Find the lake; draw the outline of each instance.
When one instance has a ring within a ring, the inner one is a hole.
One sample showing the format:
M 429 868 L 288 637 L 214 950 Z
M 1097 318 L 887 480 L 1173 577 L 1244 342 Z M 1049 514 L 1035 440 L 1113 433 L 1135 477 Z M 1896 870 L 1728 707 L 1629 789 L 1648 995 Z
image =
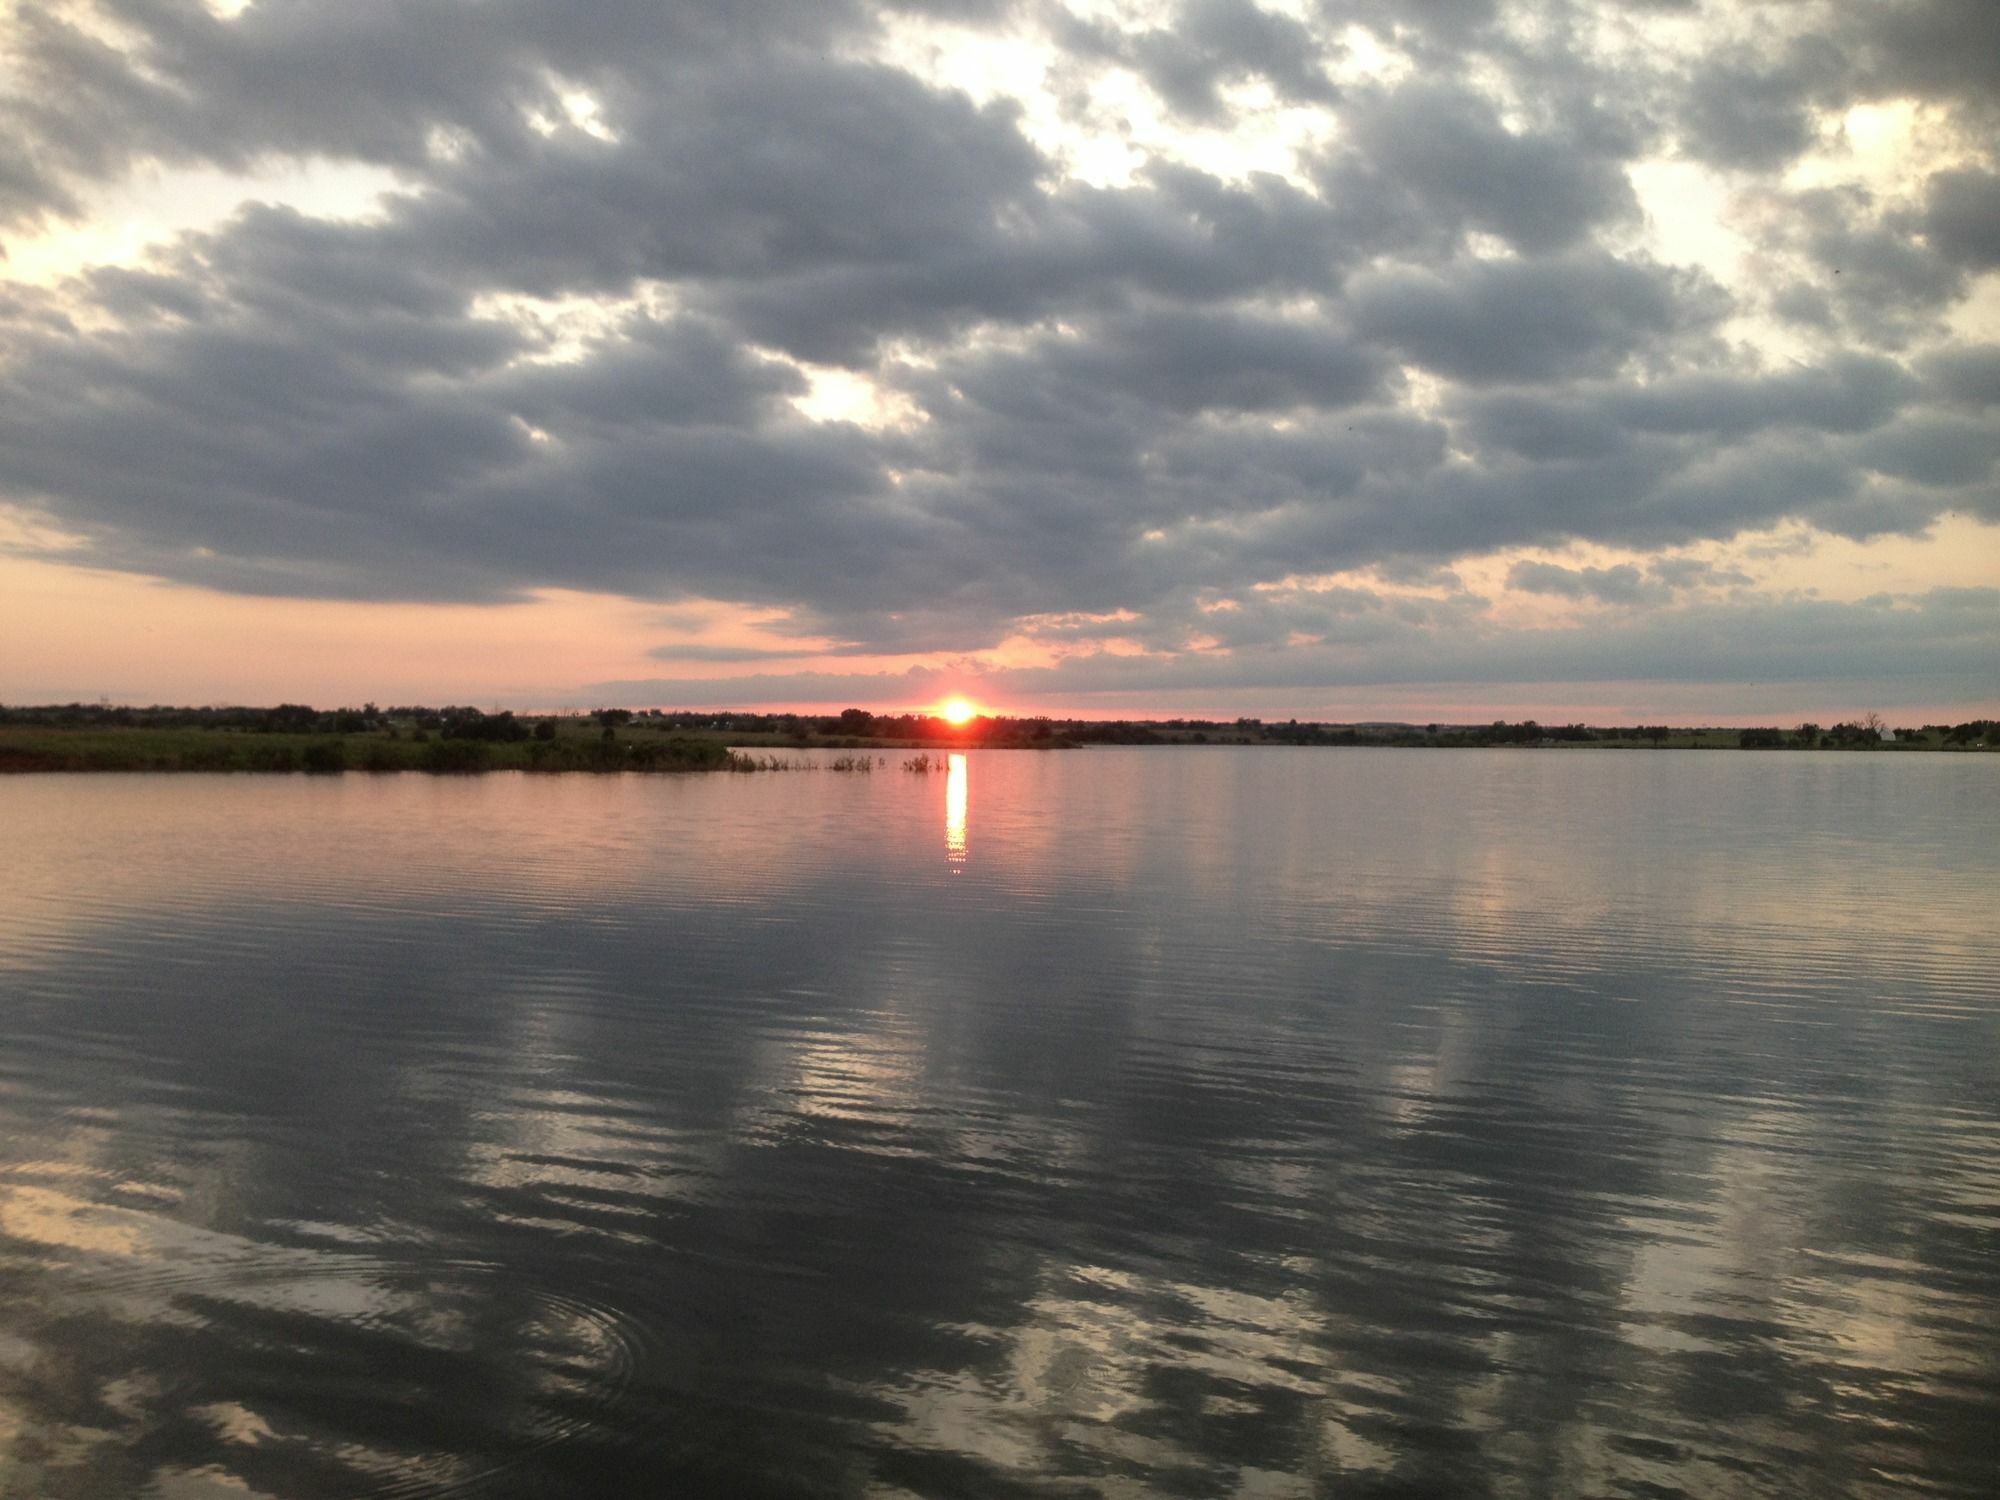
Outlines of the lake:
M 0 780 L 0 1412 L 0 1493 L 10 1497 L 717 1496 L 1991 1496 L 2000 1449 L 2000 756 L 1193 749 L 971 754 L 946 772 L 727 776 L 19 777 Z

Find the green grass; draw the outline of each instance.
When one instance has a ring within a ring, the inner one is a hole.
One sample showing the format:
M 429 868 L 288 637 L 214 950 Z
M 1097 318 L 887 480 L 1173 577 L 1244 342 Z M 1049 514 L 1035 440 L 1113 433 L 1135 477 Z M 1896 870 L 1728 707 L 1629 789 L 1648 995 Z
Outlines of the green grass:
M 808 748 L 860 751 L 832 761 L 830 769 L 863 771 L 886 761 L 883 750 L 923 750 L 922 759 L 943 770 L 944 752 L 967 743 L 820 735 L 728 734 L 724 731 L 665 729 L 644 720 L 619 727 L 609 739 L 594 720 L 559 719 L 555 738 L 506 741 L 447 739 L 408 726 L 347 734 L 293 733 L 217 727 L 56 727 L 0 724 L 0 772 L 121 771 L 306 773 L 419 771 L 442 774 L 496 770 L 690 772 L 804 768 L 805 764 L 757 751 Z M 1739 730 L 1719 729 L 1699 733 L 1677 732 L 1656 745 L 1651 739 L 1610 739 L 1558 745 L 1556 749 L 1738 749 Z M 1984 747 L 1947 745 L 1936 736 L 1916 744 L 1885 742 L 1873 751 L 1964 750 Z M 1252 728 L 1245 732 L 1214 735 L 1211 743 L 1273 743 Z M 1163 741 L 1184 744 L 1201 737 L 1189 731 L 1162 731 Z M 1429 737 L 1404 734 L 1402 744 L 1431 744 Z M 1390 736 L 1370 736 L 1361 743 L 1390 744 Z
M 126 771 L 302 773 L 335 771 L 465 773 L 493 770 L 673 772 L 752 769 L 718 740 L 622 731 L 607 741 L 594 724 L 587 729 L 567 728 L 551 741 L 488 742 L 385 731 L 340 735 L 268 733 L 226 729 L 182 728 L 88 728 L 0 727 L 0 772 L 65 771 Z

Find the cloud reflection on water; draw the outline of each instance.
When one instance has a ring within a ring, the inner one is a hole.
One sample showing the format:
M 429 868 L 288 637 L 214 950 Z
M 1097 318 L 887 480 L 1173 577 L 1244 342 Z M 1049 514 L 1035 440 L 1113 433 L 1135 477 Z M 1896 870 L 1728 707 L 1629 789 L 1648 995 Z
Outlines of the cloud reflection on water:
M 715 778 L 711 783 L 371 783 L 334 824 L 300 782 L 142 782 L 182 837 L 150 907 L 136 881 L 53 946 L 34 924 L 0 929 L 15 997 L 0 1114 L 0 1265 L 20 1292 L 0 1326 L 1 1493 L 132 1493 L 207 1469 L 270 1495 L 367 1492 L 391 1476 L 525 1493 L 625 1482 L 794 1493 L 1135 1492 L 1174 1484 L 1265 1495 L 1404 1485 L 1471 1493 L 1587 1494 L 1648 1485 L 1700 1494 L 1972 1492 L 1990 1454 L 2000 1143 L 1995 940 L 1971 916 L 1993 873 L 1988 844 L 1942 836 L 1991 812 L 1988 782 L 1772 780 L 1762 767 L 1493 757 L 1090 755 L 982 759 L 982 860 L 938 864 L 935 803 L 908 777 Z M 28 851 L 76 892 L 118 842 L 118 796 L 9 826 L 60 831 L 64 848 Z M 192 807 L 233 800 L 259 834 L 203 841 Z M 1633 845 L 1646 820 L 1678 807 L 1688 823 Z

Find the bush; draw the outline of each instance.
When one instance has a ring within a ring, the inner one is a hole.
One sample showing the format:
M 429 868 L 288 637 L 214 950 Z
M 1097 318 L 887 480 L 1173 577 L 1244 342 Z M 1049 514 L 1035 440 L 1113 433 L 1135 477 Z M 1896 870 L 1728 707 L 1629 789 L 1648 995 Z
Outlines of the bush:
M 486 742 L 514 742 L 527 739 L 531 732 L 527 724 L 517 719 L 510 710 L 488 715 L 473 707 L 452 707 L 444 710 L 442 734 L 445 738 Z
M 178 768 L 184 770 L 214 771 L 234 769 L 234 757 L 231 746 L 224 744 L 212 744 L 186 748 L 178 755 Z
M 310 744 L 302 752 L 301 761 L 304 771 L 309 774 L 338 774 L 346 769 L 345 745 L 340 739 Z
M 491 753 L 486 744 L 478 740 L 458 739 L 443 739 L 428 744 L 423 753 L 421 763 L 423 770 L 436 774 L 459 774 L 483 771 L 490 765 Z

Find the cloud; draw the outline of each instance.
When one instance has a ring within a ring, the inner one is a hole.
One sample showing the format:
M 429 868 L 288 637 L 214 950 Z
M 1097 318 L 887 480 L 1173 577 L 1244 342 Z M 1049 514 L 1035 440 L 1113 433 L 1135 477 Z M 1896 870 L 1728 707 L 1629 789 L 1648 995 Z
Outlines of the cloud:
M 1754 170 L 1781 169 L 1815 142 L 1814 108 L 1839 99 L 1852 89 L 1850 55 L 1822 33 L 1789 36 L 1757 38 L 1778 53 L 1774 58 L 1757 56 L 1765 48 L 1746 46 L 1742 56 L 1711 53 L 1688 82 L 1680 118 L 1684 147 L 1692 154 L 1726 167 Z
M 495 0 L 472 9 L 448 0 L 353 6 L 268 0 L 225 20 L 202 5 L 139 0 L 103 0 L 93 8 L 109 25 L 89 27 L 60 7 L 29 6 L 11 15 L 9 44 L 20 77 L 38 84 L 9 96 L 0 112 L 52 190 L 22 211 L 57 211 L 76 184 L 115 177 L 144 160 L 240 167 L 275 156 L 349 158 L 421 174 L 433 168 L 440 138 L 454 138 L 471 151 L 513 161 L 535 146 L 534 115 L 562 120 L 564 84 L 594 85 L 622 96 L 749 59 L 804 55 L 873 25 L 866 9 L 837 0 L 690 0 L 665 7 L 583 0 L 556 19 L 532 0 Z
M 1837 28 L 1862 57 L 1863 85 L 1876 96 L 1900 93 L 1957 106 L 1977 119 L 1991 119 L 2000 95 L 2000 12 L 1978 0 L 1894 0 L 1886 5 L 1859 7 L 1836 5 L 1829 10 Z
M 2000 174 L 1985 171 L 1961 170 L 1937 174 L 1931 180 L 1924 222 L 1925 233 L 1933 249 L 1954 264 L 1985 270 L 2000 266 Z
M 765 702 L 855 706 L 871 705 L 890 710 L 911 708 L 934 702 L 947 691 L 962 686 L 969 672 L 920 668 L 901 672 L 864 672 L 847 674 L 812 671 L 781 673 L 753 673 L 731 678 L 646 678 L 610 680 L 587 684 L 588 693 L 604 700 L 640 704 L 669 703 L 708 708 L 744 707 Z
M 1427 246 L 1449 250 L 1471 229 L 1495 233 L 1523 253 L 1548 253 L 1580 242 L 1596 228 L 1634 218 L 1638 204 L 1619 163 L 1594 143 L 1559 131 L 1515 131 L 1505 127 L 1494 104 L 1468 87 L 1421 82 L 1406 85 L 1350 108 L 1343 148 L 1320 169 L 1320 189 L 1346 215 L 1370 218 L 1369 238 L 1386 248 Z
M 1987 479 L 2000 455 L 2000 431 L 1991 423 L 1960 416 L 1925 415 L 1909 419 L 1872 434 L 1854 447 L 1857 460 L 1877 473 L 1933 487 L 1952 488 L 1975 485 Z
M 1856 187 L 1815 189 L 1799 194 L 1788 206 L 1793 213 L 1775 239 L 1788 240 L 1814 270 L 1814 286 L 1846 334 L 1885 349 L 1900 349 L 1935 330 L 1938 312 L 1965 294 L 1964 267 L 1953 263 L 1917 233 L 1921 226 L 1903 211 L 1885 208 L 1871 193 Z
M 1173 111 L 1190 120 L 1226 124 L 1230 114 L 1222 92 L 1226 85 L 1256 78 L 1290 100 L 1329 104 L 1339 96 L 1317 59 L 1321 47 L 1314 33 L 1297 20 L 1242 0 L 1182 0 L 1161 18 L 1165 24 L 1126 31 L 1106 22 L 1084 20 L 1059 7 L 1054 17 L 1060 43 L 1072 53 L 1102 61 L 1118 61 L 1135 70 Z
M 1574 569 L 1551 563 L 1524 560 L 1513 565 L 1506 579 L 1509 587 L 1517 590 L 1613 604 L 1631 605 L 1664 599 L 1668 591 L 1659 584 L 1648 580 L 1635 565 L 1622 564 L 1607 568 L 1590 567 Z
M 668 662 L 737 663 L 792 659 L 821 654 L 812 647 L 795 646 L 778 648 L 749 646 L 737 646 L 699 642 L 677 642 L 651 648 L 645 653 L 651 658 Z
M 1977 406 L 2000 405 L 2000 344 L 1967 344 L 1937 351 L 1922 361 L 1920 368 L 1934 383 L 1941 393 L 1952 401 Z
M 54 286 L 0 283 L 0 501 L 80 541 L 78 561 L 240 592 L 357 599 L 506 600 L 549 588 L 745 601 L 852 651 L 973 653 L 1054 616 L 1112 617 L 1149 650 L 1212 637 L 1206 673 L 1342 647 L 1398 662 L 1403 627 L 1475 630 L 1483 606 L 1461 589 L 1261 603 L 1207 620 L 1199 602 L 1316 574 L 1428 577 L 1500 552 L 1597 544 L 1633 555 L 1601 570 L 1516 569 L 1514 586 L 1658 613 L 1685 587 L 1757 589 L 1743 577 L 1699 578 L 1653 553 L 1791 521 L 1854 538 L 1917 534 L 1946 513 L 1995 517 L 1991 424 L 2000 360 L 1952 324 L 1998 266 L 1986 11 L 1943 4 L 1722 8 L 1576 2 L 1557 36 L 1530 4 L 1338 0 L 1281 11 L 1238 0 L 1128 7 L 1114 26 L 1051 4 L 579 0 L 558 19 L 530 0 L 366 6 L 267 0 L 225 20 L 196 4 L 103 0 L 100 26 L 30 6 L 11 35 L 0 212 L 20 235 L 68 216 L 88 245 L 97 205 L 147 173 L 239 182 L 250 201 L 123 264 L 86 264 Z M 1744 254 L 1675 260 L 1633 184 L 1673 154 L 1724 172 Z M 1919 99 L 1940 145 L 1900 186 L 1843 166 L 1827 125 L 1858 102 Z M 259 201 L 262 181 L 307 161 L 386 170 L 391 189 L 351 218 Z M 981 69 L 984 27 L 1040 67 Z M 857 393 L 847 421 L 812 419 L 829 384 Z M 660 647 L 714 665 L 738 647 Z
M 1728 308 L 1720 288 L 1690 273 L 1597 252 L 1537 261 L 1462 260 L 1432 270 L 1403 267 L 1363 274 L 1352 283 L 1350 301 L 1357 330 L 1440 375 L 1473 384 L 1507 381 L 1528 382 L 1614 373 L 1631 360 L 1663 353 L 1679 336 L 1706 331 Z
M 764 702 L 917 704 L 973 678 L 1003 698 L 1060 705 L 1063 700 L 1186 701 L 1179 695 L 1250 692 L 1281 703 L 1328 690 L 1401 684 L 1693 683 L 1754 685 L 1863 681 L 1918 695 L 1959 690 L 2000 663 L 1994 644 L 2000 624 L 2000 590 L 1974 587 L 1855 602 L 1708 599 L 1681 607 L 1630 611 L 1623 618 L 1532 630 L 1468 629 L 1461 613 L 1446 623 L 1365 611 L 1358 625 L 1309 646 L 1274 645 L 1253 652 L 1075 656 L 1052 666 L 1008 669 L 967 664 L 902 672 L 753 674 L 727 679 L 646 678 L 591 684 L 592 691 L 624 701 L 717 705 Z
M 1492 447 L 1540 460 L 1589 458 L 1607 454 L 1645 434 L 1700 437 L 1710 441 L 1740 439 L 1778 427 L 1826 433 L 1862 432 L 1881 426 L 1916 397 L 1920 385 L 1901 365 L 1878 356 L 1832 356 L 1823 366 L 1754 376 L 1697 373 L 1667 377 L 1638 385 L 1609 382 L 1574 383 L 1560 396 L 1513 391 L 1467 397 L 1460 406 L 1468 430 Z
M 1753 582 L 1751 576 L 1737 568 L 1720 566 L 1704 559 L 1685 557 L 1662 557 L 1648 564 L 1647 573 L 1671 589 L 1680 590 L 1684 589 L 1747 586 Z
M 1484 633 L 1408 625 L 1388 641 L 1372 640 L 1360 651 L 1336 638 L 1313 648 L 1266 652 L 1255 660 L 1097 656 L 993 677 L 996 685 L 1029 697 L 1061 693 L 1145 693 L 1230 684 L 1296 690 L 1396 683 L 1500 683 L 1640 681 L 1763 682 L 1837 680 L 1844 677 L 1966 677 L 1994 665 L 1993 630 L 2000 621 L 2000 589 L 1943 590 L 1908 601 L 1885 598 L 1864 602 L 1766 601 L 1721 605 L 1712 602 L 1632 615 L 1623 623 Z

